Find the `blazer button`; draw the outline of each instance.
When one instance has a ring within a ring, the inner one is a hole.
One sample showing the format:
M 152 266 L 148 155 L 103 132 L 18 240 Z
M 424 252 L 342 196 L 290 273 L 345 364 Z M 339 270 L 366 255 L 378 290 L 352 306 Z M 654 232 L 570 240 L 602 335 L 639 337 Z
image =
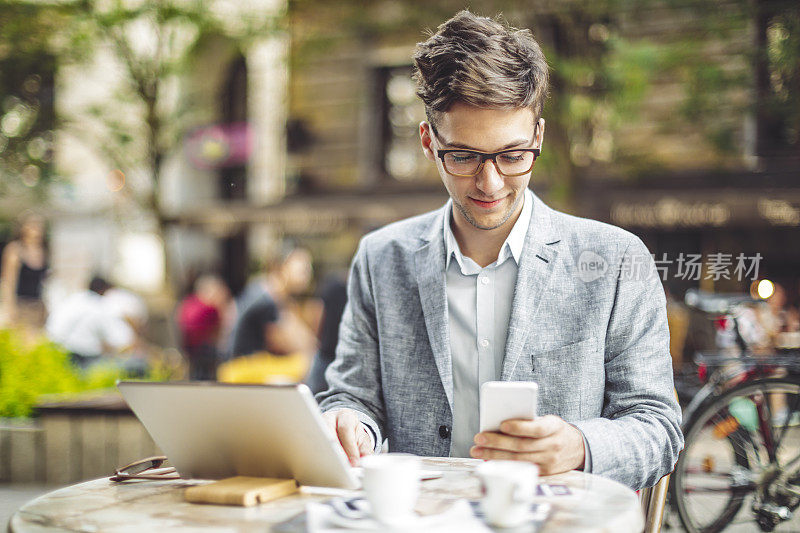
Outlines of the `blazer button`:
M 446 439 L 450 437 L 451 432 L 449 427 L 445 425 L 441 425 L 439 428 L 439 434 L 442 439 Z

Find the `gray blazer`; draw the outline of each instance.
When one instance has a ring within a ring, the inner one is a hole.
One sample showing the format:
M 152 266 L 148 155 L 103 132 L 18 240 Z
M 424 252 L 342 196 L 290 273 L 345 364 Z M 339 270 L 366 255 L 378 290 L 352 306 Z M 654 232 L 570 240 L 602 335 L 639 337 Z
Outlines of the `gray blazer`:
M 554 211 L 534 195 L 533 211 L 518 271 L 501 380 L 536 381 L 540 386 L 539 413 L 557 415 L 581 429 L 590 448 L 593 473 L 602 474 L 636 489 L 652 485 L 672 470 L 683 445 L 680 409 L 674 396 L 664 291 L 648 250 L 638 237 L 618 227 Z M 390 450 L 429 456 L 449 456 L 452 419 L 453 387 L 445 282 L 445 247 L 442 229 L 444 208 L 392 224 L 364 237 L 353 260 L 348 287 L 349 300 L 342 320 L 335 361 L 325 374 L 330 388 L 317 396 L 322 410 L 352 408 L 376 435 L 378 444 L 388 437 Z

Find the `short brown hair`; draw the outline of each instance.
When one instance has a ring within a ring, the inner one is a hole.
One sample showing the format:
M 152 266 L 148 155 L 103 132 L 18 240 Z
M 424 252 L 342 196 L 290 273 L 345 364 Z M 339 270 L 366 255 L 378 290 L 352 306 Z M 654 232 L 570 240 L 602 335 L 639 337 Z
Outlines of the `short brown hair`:
M 444 23 L 425 41 L 417 44 L 414 55 L 414 77 L 418 95 L 424 103 L 428 120 L 433 125 L 439 114 L 447 111 L 457 101 L 480 107 L 501 108 L 531 107 L 537 120 L 540 116 L 548 91 L 548 65 L 539 45 L 529 30 L 518 30 L 496 19 L 478 16 L 464 9 Z

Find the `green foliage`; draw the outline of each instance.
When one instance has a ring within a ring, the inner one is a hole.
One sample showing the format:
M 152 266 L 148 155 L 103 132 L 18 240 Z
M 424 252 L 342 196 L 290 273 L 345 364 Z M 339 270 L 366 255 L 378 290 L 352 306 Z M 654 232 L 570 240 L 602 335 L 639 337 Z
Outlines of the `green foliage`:
M 612 98 L 618 114 L 624 118 L 636 115 L 639 108 L 652 84 L 652 80 L 665 61 L 664 51 L 649 41 L 637 41 L 625 40 L 615 35 L 609 38 L 609 50 L 605 65 L 605 72 L 607 83 L 607 94 Z
M 0 417 L 24 417 L 30 415 L 40 396 L 47 394 L 77 393 L 85 391 L 112 388 L 117 380 L 124 377 L 123 372 L 112 367 L 96 367 L 85 373 L 79 372 L 70 362 L 68 353 L 61 347 L 43 338 L 33 341 L 26 341 L 18 331 L 0 328 Z
M 800 96 L 797 89 L 800 85 L 800 9 L 796 5 L 794 9 L 779 13 L 774 17 L 767 29 L 767 41 L 766 58 L 770 74 L 770 96 L 765 106 L 777 121 L 780 134 L 787 145 L 800 146 Z

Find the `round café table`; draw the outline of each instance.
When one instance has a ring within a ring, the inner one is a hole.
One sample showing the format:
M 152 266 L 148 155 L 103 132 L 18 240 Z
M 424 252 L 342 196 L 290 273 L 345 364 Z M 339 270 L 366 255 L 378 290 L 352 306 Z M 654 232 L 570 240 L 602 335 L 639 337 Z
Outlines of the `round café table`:
M 179 532 L 261 532 L 275 529 L 286 531 L 309 502 L 325 500 L 339 495 L 356 496 L 358 491 L 305 487 L 297 494 L 250 508 L 186 503 L 182 489 L 206 482 L 201 480 L 133 481 L 119 483 L 98 479 L 56 490 L 27 503 L 12 516 L 7 528 L 14 533 L 37 533 L 61 531 L 106 532 L 172 531 Z M 637 495 L 627 487 L 600 476 L 574 471 L 541 478 L 541 483 L 552 485 L 566 485 L 572 493 L 568 495 L 539 496 L 536 501 L 551 502 L 551 513 L 540 532 L 641 532 L 645 523 Z M 480 499 L 480 484 L 472 472 L 480 461 L 471 459 L 425 458 L 422 465 L 425 469 L 442 471 L 442 477 L 421 482 L 421 497 L 439 500 L 449 498 Z

